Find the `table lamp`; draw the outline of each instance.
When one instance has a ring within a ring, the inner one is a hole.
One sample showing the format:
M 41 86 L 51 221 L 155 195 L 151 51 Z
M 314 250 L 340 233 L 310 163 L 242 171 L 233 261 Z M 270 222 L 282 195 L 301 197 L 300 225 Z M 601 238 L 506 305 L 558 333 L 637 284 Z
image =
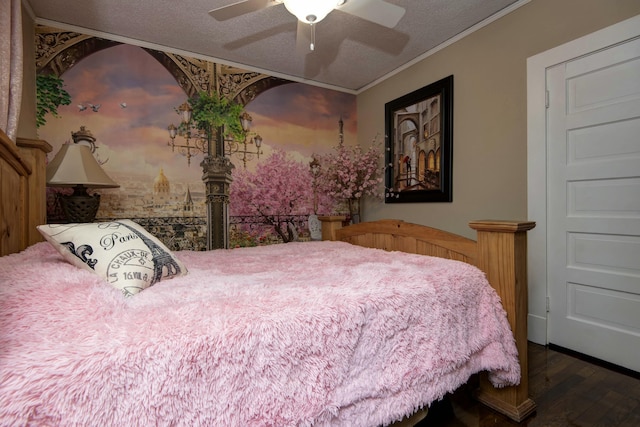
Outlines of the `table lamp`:
M 100 194 L 88 195 L 87 188 L 116 188 L 120 186 L 107 175 L 94 157 L 89 146 L 75 143 L 65 143 L 47 166 L 46 177 L 47 186 L 54 187 L 70 187 L 74 189 L 73 194 L 59 196 L 62 209 L 70 223 L 84 223 L 93 221 L 99 208 Z

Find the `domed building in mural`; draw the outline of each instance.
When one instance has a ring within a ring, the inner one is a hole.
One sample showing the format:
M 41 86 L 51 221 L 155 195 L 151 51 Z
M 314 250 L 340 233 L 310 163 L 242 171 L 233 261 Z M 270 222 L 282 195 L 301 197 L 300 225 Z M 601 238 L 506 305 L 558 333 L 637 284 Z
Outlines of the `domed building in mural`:
M 154 194 L 170 194 L 170 184 L 168 178 L 164 175 L 164 171 L 161 167 L 159 174 L 154 181 Z
M 153 181 L 153 192 L 145 197 L 145 209 L 147 213 L 156 216 L 172 216 L 181 215 L 187 212 L 192 213 L 194 209 L 193 202 L 189 189 L 184 190 L 172 191 L 172 186 L 170 181 L 165 174 L 162 167 Z

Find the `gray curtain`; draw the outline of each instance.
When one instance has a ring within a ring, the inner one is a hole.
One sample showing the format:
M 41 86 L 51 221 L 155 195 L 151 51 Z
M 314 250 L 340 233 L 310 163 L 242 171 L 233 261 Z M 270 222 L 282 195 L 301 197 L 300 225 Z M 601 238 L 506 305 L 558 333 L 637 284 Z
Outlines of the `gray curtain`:
M 22 94 L 23 74 L 23 50 L 21 0 L 0 0 L 0 127 L 14 143 L 16 138 Z

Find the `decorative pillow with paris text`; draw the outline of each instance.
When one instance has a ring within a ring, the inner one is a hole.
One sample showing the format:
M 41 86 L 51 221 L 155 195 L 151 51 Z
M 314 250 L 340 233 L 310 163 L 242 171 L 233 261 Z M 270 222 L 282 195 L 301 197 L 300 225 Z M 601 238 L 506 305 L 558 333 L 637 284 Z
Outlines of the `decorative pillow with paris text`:
M 160 281 L 187 274 L 187 270 L 183 263 L 173 255 L 171 251 L 155 237 L 138 224 L 130 220 L 115 220 L 107 222 L 59 224 L 40 225 L 36 228 L 51 245 L 69 262 L 77 267 L 91 271 L 103 278 L 113 286 L 122 291 L 125 296 L 134 295 Z

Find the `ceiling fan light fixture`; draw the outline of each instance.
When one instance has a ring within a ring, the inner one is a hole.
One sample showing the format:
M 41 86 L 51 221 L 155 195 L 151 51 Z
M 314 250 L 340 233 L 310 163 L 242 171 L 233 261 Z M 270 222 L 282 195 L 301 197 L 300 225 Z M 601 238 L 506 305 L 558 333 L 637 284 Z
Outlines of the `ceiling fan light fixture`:
M 328 13 L 332 11 L 341 2 L 337 0 L 317 0 L 312 2 L 308 0 L 283 0 L 283 2 L 288 11 L 297 17 L 301 21 L 308 24 L 314 24 L 319 22 L 326 17 Z

